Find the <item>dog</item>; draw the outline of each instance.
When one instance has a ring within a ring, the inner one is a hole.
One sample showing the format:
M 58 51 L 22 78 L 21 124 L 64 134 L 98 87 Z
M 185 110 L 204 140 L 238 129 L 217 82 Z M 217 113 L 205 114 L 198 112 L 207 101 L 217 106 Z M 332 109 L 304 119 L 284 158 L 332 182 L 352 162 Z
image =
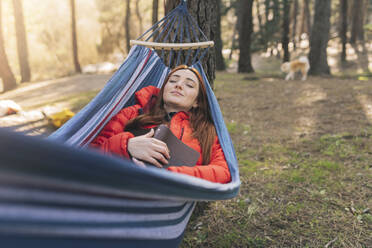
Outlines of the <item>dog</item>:
M 307 79 L 307 75 L 310 68 L 309 62 L 307 57 L 303 56 L 299 58 L 299 59 L 288 62 L 283 63 L 281 66 L 281 71 L 287 73 L 285 80 L 290 80 L 290 79 L 294 80 L 295 78 L 295 73 L 299 71 L 301 72 L 303 81 Z

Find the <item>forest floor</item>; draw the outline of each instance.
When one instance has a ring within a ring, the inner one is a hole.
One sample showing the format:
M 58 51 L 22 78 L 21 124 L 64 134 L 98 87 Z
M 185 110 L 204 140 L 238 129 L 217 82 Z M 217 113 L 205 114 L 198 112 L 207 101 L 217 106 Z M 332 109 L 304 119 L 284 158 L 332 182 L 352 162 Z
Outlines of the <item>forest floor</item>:
M 239 164 L 242 184 L 238 197 L 231 200 L 198 204 L 189 224 L 181 247 L 348 247 L 371 247 L 372 239 L 372 80 L 364 81 L 350 79 L 310 77 L 305 81 L 284 81 L 281 75 L 218 73 L 215 83 L 215 93 L 219 101 L 226 123 L 234 144 Z M 10 116 L 0 118 L 0 126 L 13 126 L 14 130 L 26 132 L 31 135 L 47 135 L 54 130 L 38 112 L 46 106 L 71 109 L 77 111 L 90 101 L 108 79 L 110 75 L 81 75 L 73 77 L 26 85 L 5 94 L 0 95 L 0 99 L 13 99 L 22 106 L 26 113 L 36 113 Z
M 239 162 L 242 186 L 238 197 L 229 201 L 216 202 L 205 204 L 197 208 L 186 233 L 182 247 L 371 247 L 372 239 L 372 81 L 344 80 L 337 78 L 310 77 L 307 81 L 286 81 L 273 77 L 220 73 L 215 83 L 215 93 L 219 101 L 226 123 L 234 144 Z
M 13 100 L 22 107 L 23 112 L 15 115 L 0 117 L 0 127 L 7 127 L 15 131 L 24 133 L 28 135 L 39 136 L 46 136 L 52 133 L 55 129 L 46 119 L 42 113 L 43 110 L 46 114 L 52 114 L 67 109 L 77 112 L 91 100 L 107 82 L 111 75 L 104 74 L 96 75 L 78 75 L 40 82 L 24 83 L 14 90 L 0 94 L 0 100 Z

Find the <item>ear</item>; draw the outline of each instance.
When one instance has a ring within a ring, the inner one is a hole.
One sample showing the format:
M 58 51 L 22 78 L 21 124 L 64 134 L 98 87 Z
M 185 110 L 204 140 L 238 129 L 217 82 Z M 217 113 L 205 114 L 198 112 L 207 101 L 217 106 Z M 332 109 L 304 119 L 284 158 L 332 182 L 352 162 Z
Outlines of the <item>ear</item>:
M 198 106 L 197 102 L 196 100 L 192 106 L 193 108 L 197 108 Z

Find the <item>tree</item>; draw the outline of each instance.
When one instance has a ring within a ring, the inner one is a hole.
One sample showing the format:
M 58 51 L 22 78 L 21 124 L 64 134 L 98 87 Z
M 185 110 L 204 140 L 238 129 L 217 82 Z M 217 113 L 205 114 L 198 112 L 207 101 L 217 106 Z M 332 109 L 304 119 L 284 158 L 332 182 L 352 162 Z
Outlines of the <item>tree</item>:
M 217 23 L 215 43 L 216 61 L 216 69 L 219 71 L 224 71 L 226 68 L 225 62 L 222 53 L 223 45 L 221 37 L 221 0 L 215 0 L 217 9 L 216 10 L 218 14 L 217 13 L 217 18 L 216 25 Z
M 364 5 L 364 1 L 362 0 L 354 0 L 353 5 L 352 12 L 351 35 L 350 39 L 350 43 L 353 47 L 358 57 L 358 61 L 363 71 L 368 72 L 369 72 L 369 68 L 368 65 L 369 65 L 367 48 L 366 48 L 364 40 L 364 10 L 366 6 Z
M 347 0 L 341 0 L 341 4 L 340 7 L 341 9 L 340 14 L 341 12 L 340 19 L 341 25 L 340 29 L 340 33 L 339 35 L 341 38 L 342 45 L 341 60 L 341 64 L 345 64 L 346 60 L 346 52 L 347 34 L 347 28 L 348 24 L 347 19 L 347 13 L 348 9 Z
M 16 87 L 16 81 L 12 72 L 10 68 L 6 54 L 4 47 L 3 33 L 2 26 L 2 0 L 0 0 L 0 78 L 2 79 L 3 85 L 3 91 L 7 91 Z
M 294 50 L 296 50 L 296 46 L 297 40 L 296 41 L 297 28 L 297 24 L 298 8 L 298 0 L 294 0 L 293 8 L 292 13 L 292 18 L 293 22 L 292 27 L 292 39 Z
M 289 41 L 289 30 L 290 22 L 289 15 L 290 5 L 288 1 L 289 0 L 283 0 L 283 18 L 282 29 L 283 27 L 282 34 L 282 47 L 284 52 L 283 61 L 284 62 L 286 62 L 290 60 L 290 56 L 288 47 Z
M 125 28 L 126 44 L 127 53 L 129 53 L 130 47 L 130 14 L 131 16 L 130 7 L 130 0 L 127 0 L 126 3 L 126 14 L 124 24 Z
M 350 42 L 351 44 L 355 44 L 357 40 L 362 41 L 364 41 L 364 37 L 363 20 L 363 10 L 364 6 L 363 4 L 363 0 L 354 0 L 353 3 L 352 14 L 351 33 Z
M 152 23 L 153 25 L 158 22 L 158 6 L 159 0 L 153 0 L 152 11 Z
M 310 66 L 310 74 L 315 75 L 330 74 L 330 71 L 327 60 L 327 46 L 329 39 L 330 24 L 331 6 L 331 0 L 315 0 L 315 8 L 313 25 L 310 38 L 310 52 L 309 56 Z
M 233 59 L 232 58 L 233 52 L 236 48 L 237 39 L 237 35 L 239 28 L 238 20 L 237 20 L 233 28 L 233 32 L 232 36 L 231 40 L 232 39 L 230 52 L 229 56 L 229 60 Z
M 254 72 L 251 62 L 251 36 L 253 32 L 252 10 L 253 6 L 253 0 L 240 0 L 240 3 L 238 11 L 239 29 L 239 48 L 240 52 L 238 66 L 238 72 L 243 73 L 249 72 Z
M 263 44 L 266 42 L 263 40 L 265 35 L 264 33 L 265 31 L 264 26 L 260 9 L 261 9 L 260 0 L 256 1 L 255 2 L 256 10 L 256 14 L 258 26 L 259 41 L 263 46 L 267 46 L 267 44 Z M 266 48 L 267 50 L 267 47 Z
M 71 16 L 71 25 L 72 39 L 73 57 L 73 61 L 76 74 L 77 73 L 81 73 L 81 68 L 79 63 L 78 54 L 77 38 L 76 23 L 75 4 L 75 0 L 70 0 Z
M 143 32 L 143 22 L 139 7 L 140 0 L 137 0 L 136 3 L 136 13 L 139 23 L 139 31 L 141 35 Z
M 31 73 L 29 64 L 28 53 L 27 38 L 26 36 L 24 20 L 22 3 L 21 0 L 13 0 L 13 5 L 15 20 L 15 27 L 17 40 L 17 44 L 18 58 L 20 67 L 21 77 L 21 82 L 25 82 L 30 81 L 31 77 Z
M 279 33 L 281 20 L 280 15 L 280 1 L 278 0 L 265 0 L 266 3 L 265 6 L 267 12 L 266 21 L 266 30 L 267 42 L 270 43 L 276 47 L 277 45 L 280 41 L 280 33 Z M 280 53 L 277 54 L 280 55 Z
M 101 25 L 101 42 L 97 46 L 97 50 L 102 57 L 107 58 L 107 56 L 117 51 L 123 54 L 127 53 L 126 52 L 126 42 L 122 42 L 126 40 L 125 30 L 125 15 L 122 13 L 125 13 L 126 1 L 120 0 L 112 0 L 108 1 L 104 0 L 95 0 L 97 7 L 99 11 L 99 17 L 98 19 Z
M 301 34 L 305 33 L 309 35 L 311 32 L 311 17 L 309 5 L 309 0 L 303 0 L 302 12 L 301 14 L 302 18 L 301 23 Z
M 217 31 L 217 16 L 219 13 L 216 9 L 216 0 L 188 0 L 187 2 L 188 10 L 190 14 L 196 21 L 199 26 L 205 35 L 211 40 L 216 41 Z M 203 67 L 210 83 L 212 87 L 214 78 L 215 80 L 216 55 L 214 49 L 209 49 L 209 51 L 204 58 L 202 62 Z M 165 0 L 165 13 L 169 13 L 173 9 L 180 3 L 180 0 Z

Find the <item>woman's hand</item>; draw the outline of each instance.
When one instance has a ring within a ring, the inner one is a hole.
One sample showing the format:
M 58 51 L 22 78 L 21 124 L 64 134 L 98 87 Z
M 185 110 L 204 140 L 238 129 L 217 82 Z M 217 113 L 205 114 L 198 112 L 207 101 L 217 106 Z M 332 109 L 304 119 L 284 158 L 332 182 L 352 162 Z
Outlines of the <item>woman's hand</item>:
M 132 161 L 137 165 L 140 167 L 146 168 L 144 167 L 146 167 L 145 163 L 139 160 L 134 157 L 132 157 Z
M 153 137 L 154 133 L 153 128 L 147 134 L 129 139 L 128 144 L 128 151 L 131 156 L 138 161 L 139 160 L 145 161 L 154 165 L 157 167 L 162 168 L 162 164 L 168 164 L 168 159 L 170 158 L 169 151 L 167 145 L 163 142 Z

